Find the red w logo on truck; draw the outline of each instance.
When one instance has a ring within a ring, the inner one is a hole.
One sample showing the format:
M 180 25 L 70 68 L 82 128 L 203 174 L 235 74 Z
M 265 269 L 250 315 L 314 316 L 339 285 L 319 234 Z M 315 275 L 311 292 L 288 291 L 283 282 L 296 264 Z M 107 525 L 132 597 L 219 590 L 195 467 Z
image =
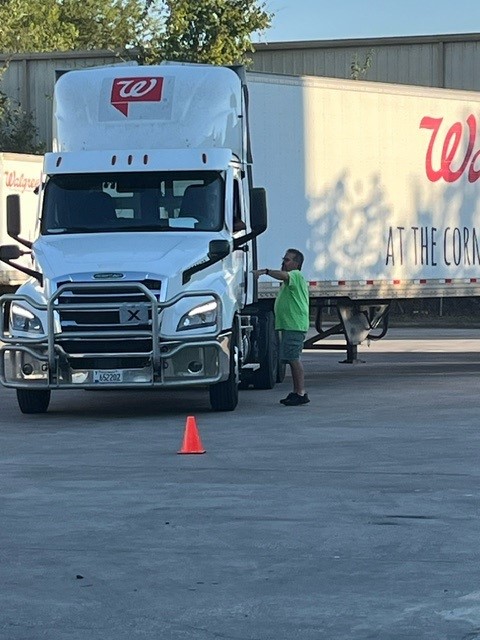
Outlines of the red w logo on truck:
M 420 124 L 420 128 L 432 129 L 432 134 L 427 151 L 425 168 L 427 176 L 430 181 L 435 182 L 442 178 L 449 184 L 459 179 L 468 167 L 468 180 L 471 184 L 480 178 L 480 167 L 476 168 L 476 164 L 480 154 L 480 149 L 472 155 L 477 135 L 477 123 L 475 117 L 471 113 L 466 120 L 468 128 L 468 143 L 463 160 L 461 154 L 455 163 L 457 168 L 452 168 L 458 152 L 463 135 L 463 125 L 459 122 L 454 123 L 448 131 L 445 137 L 440 158 L 440 168 L 434 168 L 432 162 L 433 149 L 443 118 L 423 117 Z
M 128 116 L 129 104 L 133 102 L 157 102 L 161 101 L 162 95 L 163 81 L 163 77 L 133 77 L 129 78 L 116 78 L 113 82 L 111 96 L 111 103 L 113 107 L 120 111 L 123 115 Z

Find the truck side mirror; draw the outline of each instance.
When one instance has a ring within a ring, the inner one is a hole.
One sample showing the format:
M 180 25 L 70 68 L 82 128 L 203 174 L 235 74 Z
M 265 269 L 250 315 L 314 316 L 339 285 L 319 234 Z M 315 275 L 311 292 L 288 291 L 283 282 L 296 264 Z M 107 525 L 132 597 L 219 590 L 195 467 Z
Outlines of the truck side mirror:
M 252 231 L 257 235 L 263 233 L 267 228 L 267 212 L 266 189 L 259 187 L 255 187 L 250 190 L 250 199 L 251 225 Z
M 30 249 L 32 248 L 32 242 L 20 237 L 21 227 L 20 198 L 18 194 L 7 195 L 6 202 L 7 232 L 9 236 L 16 240 L 21 244 Z
M 233 250 L 238 249 L 264 232 L 267 227 L 267 191 L 262 187 L 255 187 L 250 190 L 250 225 L 252 228 L 251 232 L 234 239 L 233 244 Z
M 264 188 L 257 187 L 250 189 L 250 214 L 251 232 L 234 239 L 234 250 L 239 249 L 248 242 L 262 233 L 267 229 L 267 212 L 266 191 Z
M 230 243 L 226 240 L 211 240 L 209 244 L 208 257 L 210 260 L 217 261 L 222 259 L 229 255 L 230 251 Z
M 190 279 L 193 274 L 221 260 L 230 254 L 230 243 L 226 240 L 212 240 L 209 242 L 208 255 L 208 261 L 195 265 L 184 271 L 182 283 L 186 284 Z
M 20 211 L 20 196 L 17 194 L 7 195 L 6 201 L 7 223 L 7 232 L 10 237 L 17 239 L 20 234 L 21 230 Z
M 21 272 L 33 277 L 37 279 L 42 286 L 43 284 L 43 277 L 41 273 L 17 263 L 11 262 L 18 259 L 22 256 L 31 253 L 30 251 L 23 251 L 16 245 L 2 245 L 0 248 L 0 262 L 4 262 L 8 264 Z
M 18 259 L 25 253 L 16 245 L 2 245 L 0 248 L 0 261 L 9 263 L 9 261 Z

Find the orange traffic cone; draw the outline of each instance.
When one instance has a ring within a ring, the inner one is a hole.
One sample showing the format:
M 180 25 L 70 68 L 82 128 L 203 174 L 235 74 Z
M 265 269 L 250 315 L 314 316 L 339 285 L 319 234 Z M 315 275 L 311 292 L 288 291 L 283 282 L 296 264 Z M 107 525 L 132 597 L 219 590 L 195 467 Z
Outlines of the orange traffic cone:
M 181 449 L 176 453 L 181 454 L 204 454 L 206 451 L 203 447 L 194 416 L 187 417 L 183 441 Z

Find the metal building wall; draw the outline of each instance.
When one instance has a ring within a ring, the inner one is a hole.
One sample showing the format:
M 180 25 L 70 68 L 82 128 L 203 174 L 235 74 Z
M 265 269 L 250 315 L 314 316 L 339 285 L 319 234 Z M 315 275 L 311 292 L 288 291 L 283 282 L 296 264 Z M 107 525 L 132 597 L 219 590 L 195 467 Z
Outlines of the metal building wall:
M 480 90 L 480 74 L 473 72 L 480 66 L 480 34 L 449 35 L 322 41 L 274 43 L 256 45 L 256 51 L 252 55 L 252 70 L 285 74 L 298 74 L 317 75 L 344 78 L 350 77 L 352 63 L 357 56 L 359 64 L 363 64 L 369 51 L 373 50 L 372 64 L 366 75 L 362 79 L 384 82 L 474 90 Z
M 252 55 L 252 70 L 293 75 L 316 75 L 343 78 L 350 78 L 352 63 L 356 57 L 361 67 L 369 51 L 373 50 L 372 65 L 363 79 L 374 81 L 474 90 L 480 90 L 480 33 L 468 34 L 365 39 L 255 44 L 256 50 Z M 52 96 L 57 71 L 91 66 L 123 63 L 114 53 L 108 51 L 78 52 L 16 55 L 12 57 L 0 56 L 0 67 L 6 67 L 1 79 L 1 89 L 16 104 L 33 113 L 40 140 L 46 142 L 48 150 L 52 133 Z

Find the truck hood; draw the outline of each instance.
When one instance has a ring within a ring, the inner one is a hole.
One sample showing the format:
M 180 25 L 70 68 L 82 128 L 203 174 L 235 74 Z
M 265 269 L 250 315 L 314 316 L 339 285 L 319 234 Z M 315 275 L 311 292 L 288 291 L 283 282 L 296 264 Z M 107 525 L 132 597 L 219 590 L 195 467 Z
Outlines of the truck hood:
M 183 271 L 190 266 L 204 260 L 207 256 L 209 241 L 219 235 L 214 233 L 184 232 L 139 233 L 113 233 L 83 234 L 55 236 L 43 236 L 34 243 L 34 254 L 37 263 L 46 279 L 50 279 L 84 275 L 111 272 L 128 274 L 133 272 L 137 274 L 142 273 L 143 277 L 170 278 Z

